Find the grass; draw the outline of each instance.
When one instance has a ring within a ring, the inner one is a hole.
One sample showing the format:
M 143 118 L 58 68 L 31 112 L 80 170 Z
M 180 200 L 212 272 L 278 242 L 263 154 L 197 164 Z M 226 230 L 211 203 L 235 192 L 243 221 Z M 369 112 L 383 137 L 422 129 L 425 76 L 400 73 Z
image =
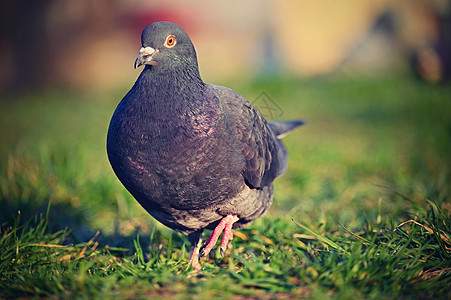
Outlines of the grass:
M 383 77 L 359 78 L 336 76 L 306 80 L 282 78 L 267 82 L 224 83 L 252 100 L 264 92 L 280 109 L 272 118 L 306 118 L 310 123 L 285 139 L 290 155 L 289 172 L 277 180 L 274 205 L 266 216 L 237 233 L 223 260 L 213 252 L 200 272 L 185 271 L 190 249 L 187 239 L 154 221 L 121 186 L 110 169 L 105 152 L 105 137 L 109 119 L 117 103 L 128 88 L 110 92 L 85 93 L 65 91 L 48 91 L 6 98 L 0 101 L 0 212 L 0 297 L 115 298 L 264 298 L 407 298 L 446 299 L 451 297 L 451 203 L 450 199 L 451 107 L 449 85 L 434 86 L 422 84 L 403 74 L 394 74 Z

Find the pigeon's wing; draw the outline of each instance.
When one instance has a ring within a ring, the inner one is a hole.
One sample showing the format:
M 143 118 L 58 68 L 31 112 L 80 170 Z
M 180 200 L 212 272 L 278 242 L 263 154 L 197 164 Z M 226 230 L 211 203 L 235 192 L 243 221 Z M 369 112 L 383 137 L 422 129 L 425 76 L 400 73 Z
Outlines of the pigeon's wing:
M 218 98 L 221 105 L 221 109 L 223 114 L 226 119 L 226 124 L 232 128 L 226 129 L 230 132 L 235 135 L 235 139 L 236 145 L 240 148 L 245 160 L 245 165 L 242 173 L 247 184 L 253 188 L 259 188 L 271 183 L 277 177 L 283 173 L 286 168 L 286 151 L 283 145 L 276 137 L 260 112 L 255 109 L 245 98 L 238 93 L 228 88 L 220 86 L 210 85 L 210 87 Z

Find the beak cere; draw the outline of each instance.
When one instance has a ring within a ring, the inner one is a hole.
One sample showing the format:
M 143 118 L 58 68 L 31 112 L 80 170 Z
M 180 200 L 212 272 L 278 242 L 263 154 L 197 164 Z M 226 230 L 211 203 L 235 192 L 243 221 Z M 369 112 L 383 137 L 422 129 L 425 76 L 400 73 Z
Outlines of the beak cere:
M 135 69 L 139 67 L 144 64 L 151 64 L 152 59 L 154 54 L 160 51 L 158 49 L 154 49 L 150 47 L 142 47 L 139 52 L 139 54 L 136 60 L 135 61 L 134 67 Z

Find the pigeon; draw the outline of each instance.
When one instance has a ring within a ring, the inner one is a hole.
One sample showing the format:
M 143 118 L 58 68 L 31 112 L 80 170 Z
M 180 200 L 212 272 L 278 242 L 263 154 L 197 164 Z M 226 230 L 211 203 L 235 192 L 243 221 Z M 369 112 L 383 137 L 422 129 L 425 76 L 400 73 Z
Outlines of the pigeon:
M 273 203 L 273 181 L 287 170 L 287 151 L 279 139 L 288 132 L 305 123 L 301 120 L 267 122 L 260 112 L 240 94 L 229 88 L 204 83 L 200 76 L 195 48 L 190 38 L 184 30 L 174 23 L 159 21 L 149 25 L 143 30 L 141 38 L 142 45 L 134 67 L 145 66 L 132 88 L 119 103 L 112 116 L 107 135 L 107 154 L 114 173 L 125 187 L 147 212 L 164 225 L 187 236 L 192 248 L 187 269 L 201 270 L 200 258 L 208 256 L 222 233 L 220 248 L 222 256 L 233 236 L 232 228 L 238 229 L 262 216 Z M 205 229 L 213 230 L 209 238 L 202 245 L 202 234 Z

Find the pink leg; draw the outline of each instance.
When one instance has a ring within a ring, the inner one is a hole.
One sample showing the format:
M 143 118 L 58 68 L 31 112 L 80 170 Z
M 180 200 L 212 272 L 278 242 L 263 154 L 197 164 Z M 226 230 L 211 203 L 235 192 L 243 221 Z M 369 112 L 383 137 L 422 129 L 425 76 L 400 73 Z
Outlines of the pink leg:
M 216 227 L 210 236 L 202 247 L 203 249 L 201 253 L 201 257 L 208 255 L 215 245 L 221 233 L 224 232 L 221 244 L 221 254 L 223 254 L 227 247 L 228 242 L 233 238 L 232 229 L 233 224 L 239 220 L 238 216 L 233 215 L 229 215 L 224 217 Z
M 228 226 L 226 225 L 224 229 L 223 236 L 220 247 L 221 255 L 222 256 L 224 256 L 225 251 L 227 248 L 228 243 L 230 240 L 231 242 L 233 238 L 232 227 L 234 222 L 238 221 L 238 219 L 235 215 L 236 220 Z
M 191 248 L 191 252 L 189 261 L 188 265 L 186 269 L 187 271 L 189 268 L 191 264 L 193 268 L 196 271 L 201 269 L 201 266 L 199 262 L 199 251 L 201 243 L 201 239 L 198 244 L 196 246 L 192 246 Z
M 191 252 L 189 261 L 186 270 L 187 270 L 192 266 L 194 270 L 198 271 L 199 270 L 201 269 L 201 266 L 199 262 L 199 253 L 202 243 L 202 234 L 203 230 L 199 230 L 188 235 L 188 238 L 191 244 Z

